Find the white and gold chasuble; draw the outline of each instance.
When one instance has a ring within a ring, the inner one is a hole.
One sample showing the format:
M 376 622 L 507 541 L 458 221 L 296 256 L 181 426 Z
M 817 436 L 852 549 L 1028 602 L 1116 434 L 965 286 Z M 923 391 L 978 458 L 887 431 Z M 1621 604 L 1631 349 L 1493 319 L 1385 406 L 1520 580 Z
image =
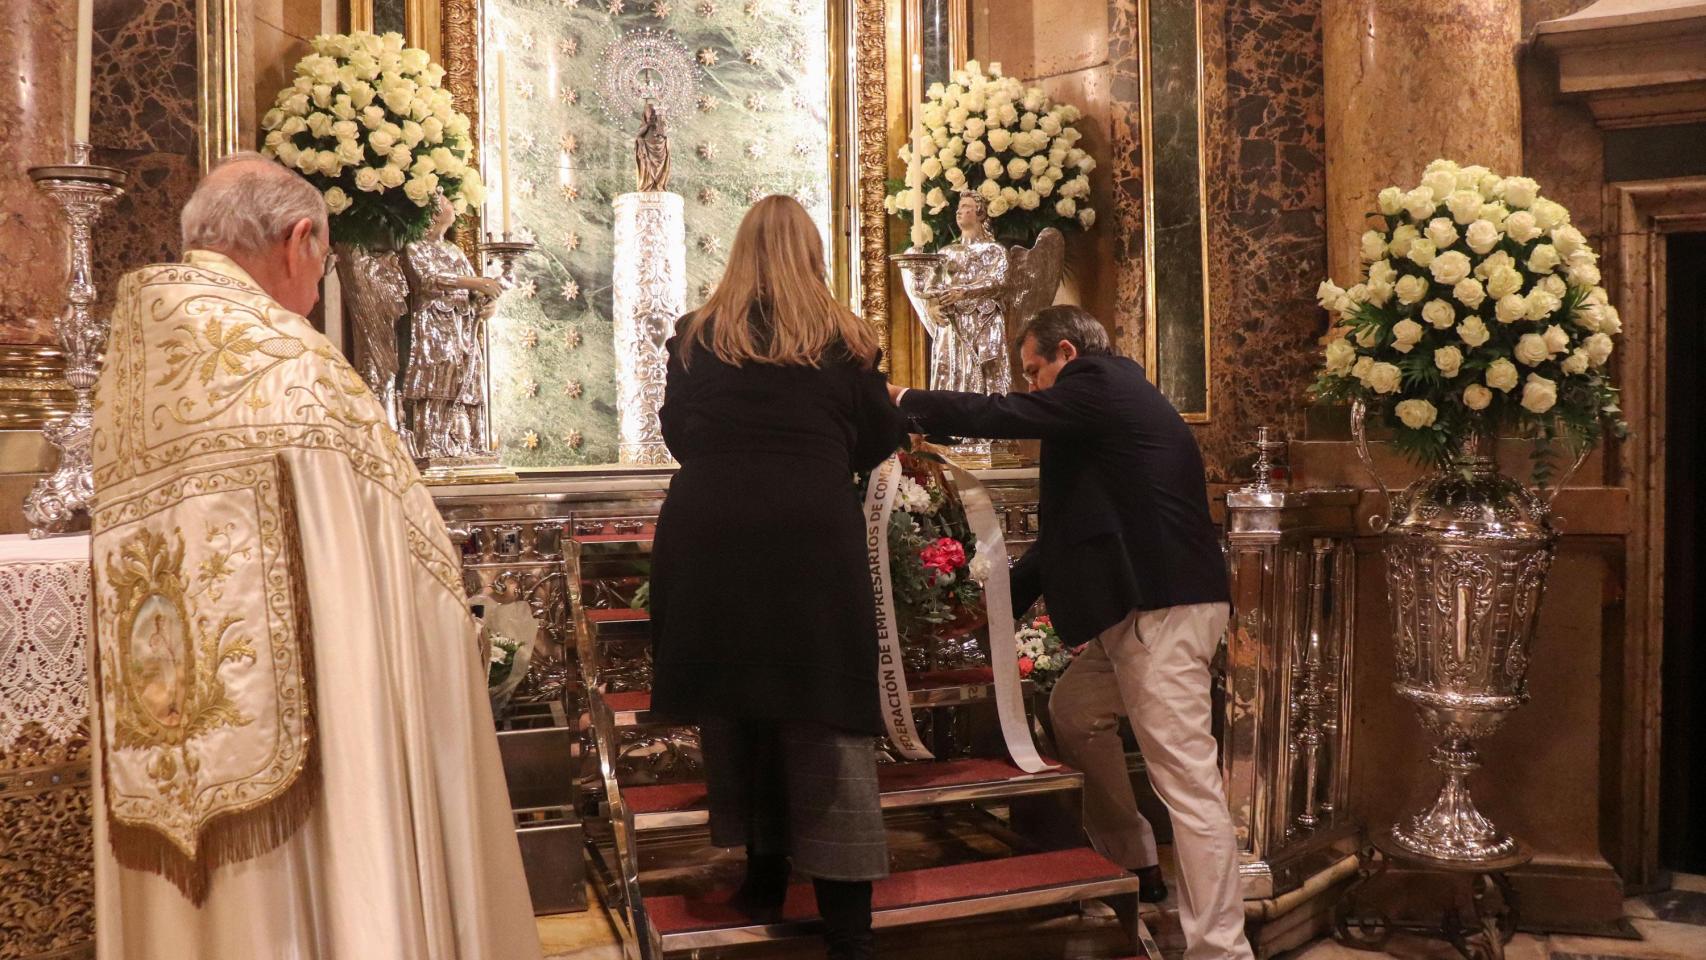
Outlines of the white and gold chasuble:
M 227 257 L 193 250 L 184 263 L 148 266 L 122 279 L 95 403 L 93 554 L 98 657 L 93 657 L 97 950 L 101 960 L 372 960 L 531 960 L 540 954 L 485 690 L 485 668 L 464 599 L 457 558 L 430 497 L 377 401 L 346 361 L 305 319 L 281 308 Z

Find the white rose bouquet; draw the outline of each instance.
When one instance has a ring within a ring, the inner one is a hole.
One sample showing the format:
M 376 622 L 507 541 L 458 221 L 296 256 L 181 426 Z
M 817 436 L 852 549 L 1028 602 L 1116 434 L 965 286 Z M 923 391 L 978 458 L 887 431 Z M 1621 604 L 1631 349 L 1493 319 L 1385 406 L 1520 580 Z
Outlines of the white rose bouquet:
M 1337 318 L 1325 342 L 1325 364 L 1311 392 L 1322 401 L 1360 401 L 1394 430 L 1396 445 L 1414 461 L 1435 467 L 1447 464 L 1458 442 L 1469 436 L 1523 435 L 1539 439 L 1535 475 L 1543 484 L 1552 472 L 1552 441 L 1562 438 L 1576 452 L 1592 446 L 1607 428 L 1620 437 L 1628 432 L 1606 367 L 1622 323 L 1600 282 L 1597 257 L 1563 206 L 1540 195 L 1537 182 L 1441 159 L 1427 165 L 1421 185 L 1409 190 L 1389 186 L 1378 195 L 1382 226 L 1363 233 L 1361 254 L 1366 266 L 1359 282 L 1346 291 L 1325 280 L 1318 289 L 1319 302 Z
M 912 140 L 899 154 L 920 182 L 895 181 L 884 206 L 893 215 L 911 218 L 916 204 L 922 203 L 922 221 L 912 224 L 910 242 L 921 250 L 934 250 L 955 237 L 954 217 L 959 194 L 975 190 L 987 200 L 992 232 L 1002 242 L 1032 244 L 1040 232 L 1049 226 L 1088 229 L 1095 223 L 1088 176 L 1096 163 L 1078 144 L 1083 134 L 1072 126 L 1082 115 L 1075 106 L 1054 104 L 1040 89 L 1003 75 L 998 62 L 985 67 L 974 60 L 950 75 L 950 84 L 931 84 L 912 133 Z M 913 144 L 918 146 L 919 162 L 913 163 Z
M 438 192 L 449 199 L 459 214 L 483 201 L 484 187 L 470 160 L 473 152 L 468 118 L 453 108 L 450 93 L 441 86 L 445 70 L 420 49 L 406 48 L 399 33 L 318 35 L 312 42 L 313 52 L 296 63 L 294 82 L 280 92 L 261 122 L 266 135 L 262 152 L 301 172 L 326 198 L 333 240 L 366 249 L 395 248 L 419 238 L 429 225 Z

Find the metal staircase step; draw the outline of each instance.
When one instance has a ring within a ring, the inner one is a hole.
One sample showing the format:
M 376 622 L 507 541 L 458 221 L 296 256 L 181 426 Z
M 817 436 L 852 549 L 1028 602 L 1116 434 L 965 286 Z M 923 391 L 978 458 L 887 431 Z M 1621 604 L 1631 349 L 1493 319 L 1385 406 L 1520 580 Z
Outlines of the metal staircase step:
M 1006 760 L 973 758 L 956 760 L 882 764 L 877 768 L 883 809 L 905 809 L 1076 790 L 1082 787 L 1082 773 L 1063 767 L 1034 774 L 1023 771 Z M 637 832 L 701 826 L 708 821 L 704 783 L 680 783 L 629 787 L 622 793 L 634 817 Z
M 911 703 L 914 708 L 954 706 L 994 700 L 993 671 L 986 666 L 952 670 L 941 670 L 909 675 L 908 682 Z M 651 715 L 651 697 L 649 691 L 626 691 L 603 694 L 604 701 L 612 711 L 615 725 L 619 728 L 670 723 L 667 719 Z M 1025 681 L 1025 691 L 1030 692 L 1029 681 Z M 619 618 L 611 617 L 611 622 L 618 622 Z
M 873 926 L 881 930 L 1120 895 L 1136 895 L 1139 885 L 1137 877 L 1090 849 L 1073 849 L 896 873 L 873 884 Z M 645 896 L 643 912 L 666 954 L 815 934 L 818 926 L 814 893 L 809 882 L 791 886 L 779 924 L 755 924 L 728 905 L 729 890 L 703 897 Z

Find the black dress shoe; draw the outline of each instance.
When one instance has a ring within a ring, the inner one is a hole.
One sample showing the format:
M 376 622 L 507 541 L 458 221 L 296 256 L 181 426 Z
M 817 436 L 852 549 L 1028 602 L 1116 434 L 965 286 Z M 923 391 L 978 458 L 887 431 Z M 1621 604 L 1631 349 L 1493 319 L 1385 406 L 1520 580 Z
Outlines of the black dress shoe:
M 746 876 L 742 884 L 729 901 L 730 906 L 757 923 L 775 923 L 780 921 L 787 892 L 791 869 L 788 857 L 758 855 L 748 857 Z
M 1133 870 L 1140 881 L 1139 900 L 1145 903 L 1159 903 L 1165 901 L 1169 893 L 1162 870 L 1159 865 Z

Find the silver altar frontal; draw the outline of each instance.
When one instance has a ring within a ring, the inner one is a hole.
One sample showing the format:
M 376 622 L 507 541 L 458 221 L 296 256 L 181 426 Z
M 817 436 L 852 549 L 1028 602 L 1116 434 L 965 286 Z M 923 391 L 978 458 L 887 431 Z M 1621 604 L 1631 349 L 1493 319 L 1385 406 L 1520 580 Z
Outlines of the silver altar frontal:
M 662 438 L 658 415 L 663 399 L 667 360 L 664 346 L 686 308 L 686 247 L 683 197 L 670 191 L 624 193 L 615 200 L 615 255 L 612 287 L 615 365 L 618 393 L 619 462 L 630 465 L 668 464 L 671 460 Z

